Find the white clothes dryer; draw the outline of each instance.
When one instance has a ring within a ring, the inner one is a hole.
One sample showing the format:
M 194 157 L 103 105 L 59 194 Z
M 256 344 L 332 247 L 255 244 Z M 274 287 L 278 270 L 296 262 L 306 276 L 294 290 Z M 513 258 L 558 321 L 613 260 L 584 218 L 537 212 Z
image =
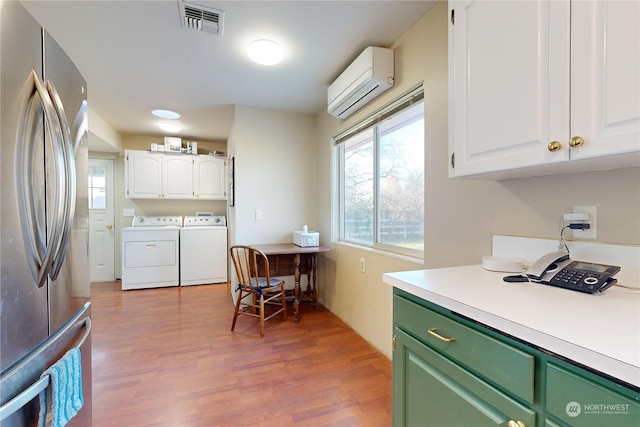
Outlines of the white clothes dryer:
M 122 270 L 121 285 L 123 290 L 177 286 L 179 285 L 179 233 L 182 222 L 182 216 L 134 216 L 131 227 L 122 228 Z
M 228 278 L 227 269 L 228 261 L 227 250 L 227 233 L 226 220 L 224 216 L 185 216 L 183 226 L 180 232 L 180 285 L 184 286 L 227 282 Z

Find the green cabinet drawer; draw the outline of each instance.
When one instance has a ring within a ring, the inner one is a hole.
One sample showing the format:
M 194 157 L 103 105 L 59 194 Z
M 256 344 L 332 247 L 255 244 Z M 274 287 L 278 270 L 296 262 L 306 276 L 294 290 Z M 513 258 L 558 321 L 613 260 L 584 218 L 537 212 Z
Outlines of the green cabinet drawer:
M 636 427 L 640 425 L 640 394 L 636 395 L 636 399 L 629 398 L 599 384 L 551 363 L 547 363 L 546 384 L 546 411 L 570 425 L 581 426 L 632 426 Z
M 534 370 L 535 360 L 534 356 L 481 333 L 397 295 L 394 295 L 394 322 L 406 331 L 460 363 L 515 395 L 530 403 L 534 402 Z
M 521 422 L 527 426 L 536 426 L 536 412 L 532 410 L 484 381 L 396 327 L 397 346 L 394 355 L 394 426 L 472 426 L 477 427 L 505 426 L 512 420 Z

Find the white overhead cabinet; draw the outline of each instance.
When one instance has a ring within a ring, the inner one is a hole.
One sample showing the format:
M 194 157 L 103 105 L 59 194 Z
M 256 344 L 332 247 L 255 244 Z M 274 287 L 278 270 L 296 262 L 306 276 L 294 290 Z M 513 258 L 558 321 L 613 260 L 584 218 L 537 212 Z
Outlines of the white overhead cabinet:
M 201 200 L 226 200 L 226 161 L 223 157 L 205 156 L 193 156 L 193 190 L 194 198 Z
M 508 178 L 625 167 L 640 165 L 640 60 L 640 3 L 621 1 L 535 1 L 527 2 L 475 1 L 449 1 L 450 11 L 449 36 L 450 86 L 449 125 L 450 177 Z
M 143 151 L 125 150 L 125 196 L 128 198 L 160 198 L 163 193 L 162 166 L 163 155 Z
M 193 161 L 190 157 L 177 154 L 170 154 L 162 155 L 162 192 L 161 197 L 167 199 L 193 199 Z
M 125 194 L 127 198 L 136 199 L 187 199 L 210 200 L 226 200 L 226 166 L 225 159 L 204 155 L 192 155 L 166 154 L 135 150 L 125 150 Z

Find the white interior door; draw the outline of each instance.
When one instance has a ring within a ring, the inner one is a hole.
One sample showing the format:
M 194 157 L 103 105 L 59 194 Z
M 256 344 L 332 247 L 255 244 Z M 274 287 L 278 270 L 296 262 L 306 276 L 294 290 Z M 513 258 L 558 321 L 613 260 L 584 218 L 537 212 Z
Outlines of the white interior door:
M 115 259 L 114 194 L 114 161 L 110 159 L 89 159 L 89 240 L 90 282 L 115 281 L 114 264 Z

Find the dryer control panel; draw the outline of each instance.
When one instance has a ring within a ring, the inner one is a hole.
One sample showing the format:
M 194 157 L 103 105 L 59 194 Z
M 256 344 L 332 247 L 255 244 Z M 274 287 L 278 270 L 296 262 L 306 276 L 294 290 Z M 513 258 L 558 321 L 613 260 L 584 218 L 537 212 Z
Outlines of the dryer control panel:
M 182 227 L 182 216 L 134 216 L 132 223 L 132 227 L 150 227 L 167 226 Z

